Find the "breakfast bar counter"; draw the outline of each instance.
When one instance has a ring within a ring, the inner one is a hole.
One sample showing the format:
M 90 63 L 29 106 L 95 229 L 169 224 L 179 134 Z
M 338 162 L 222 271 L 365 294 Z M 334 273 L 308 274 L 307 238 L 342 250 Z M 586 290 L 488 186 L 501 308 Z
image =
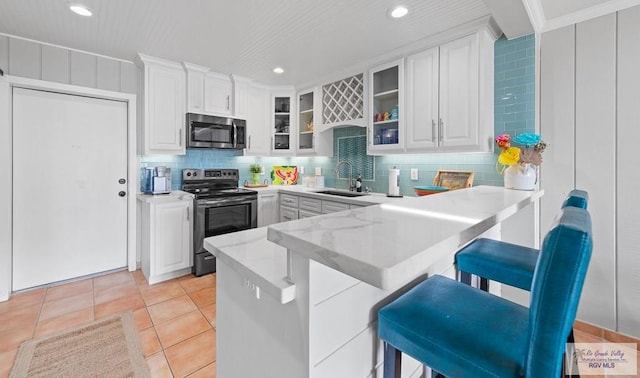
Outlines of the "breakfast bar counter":
M 399 201 L 323 215 L 269 226 L 264 240 L 265 230 L 253 231 L 250 237 L 228 235 L 224 238 L 216 237 L 206 239 L 207 249 L 218 256 L 217 285 L 217 362 L 218 376 L 307 377 L 376 377 L 383 361 L 381 346 L 376 334 L 377 310 L 418 282 L 433 274 L 452 274 L 454 254 L 465 244 L 482 235 L 500 239 L 500 223 L 537 201 L 543 192 L 515 191 L 486 185 L 403 201 Z M 275 295 L 261 295 L 256 289 L 256 274 L 264 279 L 273 276 L 273 272 L 278 272 L 273 285 L 296 291 L 286 304 Z M 405 356 L 402 363 L 407 376 L 419 376 L 422 369 L 417 362 Z M 271 266 L 265 275 L 255 269 L 265 265 L 264 259 L 271 259 L 278 267 Z M 250 250 L 254 252 L 253 266 L 242 266 Z M 263 263 L 256 265 L 254 260 L 261 258 Z M 528 227 L 535 228 L 532 219 Z

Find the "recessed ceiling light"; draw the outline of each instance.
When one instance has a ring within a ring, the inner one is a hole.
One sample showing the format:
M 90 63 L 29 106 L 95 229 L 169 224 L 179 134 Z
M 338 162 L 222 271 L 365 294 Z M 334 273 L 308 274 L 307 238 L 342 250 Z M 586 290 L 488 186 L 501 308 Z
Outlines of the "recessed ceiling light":
M 74 4 L 69 6 L 69 9 L 75 13 L 79 15 L 87 17 L 92 16 L 92 14 L 93 14 L 91 10 L 85 6 L 80 4 Z
M 277 74 L 281 74 L 284 73 L 284 69 L 280 67 L 277 67 L 273 69 L 273 72 Z
M 399 18 L 403 17 L 408 14 L 408 10 L 406 7 L 402 6 L 398 6 L 389 11 L 389 15 L 393 18 Z

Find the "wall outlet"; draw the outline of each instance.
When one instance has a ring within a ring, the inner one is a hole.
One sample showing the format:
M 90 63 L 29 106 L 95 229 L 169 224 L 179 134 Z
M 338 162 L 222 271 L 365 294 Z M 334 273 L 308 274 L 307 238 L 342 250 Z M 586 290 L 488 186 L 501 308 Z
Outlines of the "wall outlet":
M 305 172 L 304 166 L 300 166 L 299 168 L 299 172 L 302 176 Z
M 411 180 L 418 180 L 418 169 L 412 168 L 411 168 L 410 172 L 410 176 Z
M 317 176 L 321 176 L 322 174 L 322 168 L 320 167 L 316 167 L 315 170 L 315 175 Z
M 265 174 L 265 167 L 263 166 L 261 166 L 260 174 L 263 174 L 261 175 Z

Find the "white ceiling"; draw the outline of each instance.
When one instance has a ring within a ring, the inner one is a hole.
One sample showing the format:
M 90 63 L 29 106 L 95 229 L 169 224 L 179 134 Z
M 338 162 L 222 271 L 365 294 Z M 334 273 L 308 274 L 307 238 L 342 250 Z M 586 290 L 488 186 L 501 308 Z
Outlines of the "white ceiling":
M 0 33 L 11 35 L 131 61 L 138 52 L 179 62 L 184 61 L 209 67 L 216 72 L 245 76 L 266 84 L 289 84 L 299 86 L 330 75 L 335 72 L 369 61 L 401 47 L 413 44 L 430 36 L 492 14 L 509 39 L 532 31 L 543 32 L 639 4 L 640 0 L 0 0 Z M 91 18 L 78 17 L 67 9 L 70 2 L 82 2 L 95 12 Z M 409 7 L 410 15 L 398 20 L 391 20 L 387 15 L 388 10 L 399 3 Z M 287 71 L 282 75 L 274 75 L 271 69 L 280 65 Z
M 218 72 L 245 76 L 266 84 L 301 84 L 325 76 L 341 68 L 352 66 L 431 35 L 488 15 L 488 10 L 482 0 L 188 0 L 76 0 L 92 8 L 94 16 L 86 19 L 68 11 L 66 0 L 1 0 L 0 5 L 0 33 L 17 36 L 131 61 L 138 52 L 175 61 L 184 61 L 209 67 Z M 404 4 L 410 9 L 409 15 L 399 20 L 387 18 L 387 10 L 397 4 Z M 270 71 L 276 66 L 282 66 L 287 72 L 278 77 Z

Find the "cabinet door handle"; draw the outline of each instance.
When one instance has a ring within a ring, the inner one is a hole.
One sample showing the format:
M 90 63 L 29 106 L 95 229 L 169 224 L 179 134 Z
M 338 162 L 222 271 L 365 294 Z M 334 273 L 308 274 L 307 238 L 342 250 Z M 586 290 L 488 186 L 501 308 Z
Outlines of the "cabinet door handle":
M 190 211 L 188 210 L 191 210 L 187 207 L 186 209 L 185 207 L 186 219 L 188 223 L 190 220 Z
M 230 110 L 230 95 L 227 95 L 226 98 L 227 104 L 226 106 L 227 110 Z
M 442 142 L 443 140 L 443 122 L 441 118 L 439 120 L 439 133 L 438 131 L 439 137 L 439 142 Z
M 179 146 L 182 146 L 183 144 L 183 134 L 182 130 L 184 129 L 180 128 L 179 128 L 178 132 L 179 138 Z
M 250 151 L 251 147 L 251 135 L 249 135 L 248 138 L 248 148 Z
M 435 143 L 436 141 L 436 136 L 435 121 L 436 120 L 432 119 L 432 142 Z

